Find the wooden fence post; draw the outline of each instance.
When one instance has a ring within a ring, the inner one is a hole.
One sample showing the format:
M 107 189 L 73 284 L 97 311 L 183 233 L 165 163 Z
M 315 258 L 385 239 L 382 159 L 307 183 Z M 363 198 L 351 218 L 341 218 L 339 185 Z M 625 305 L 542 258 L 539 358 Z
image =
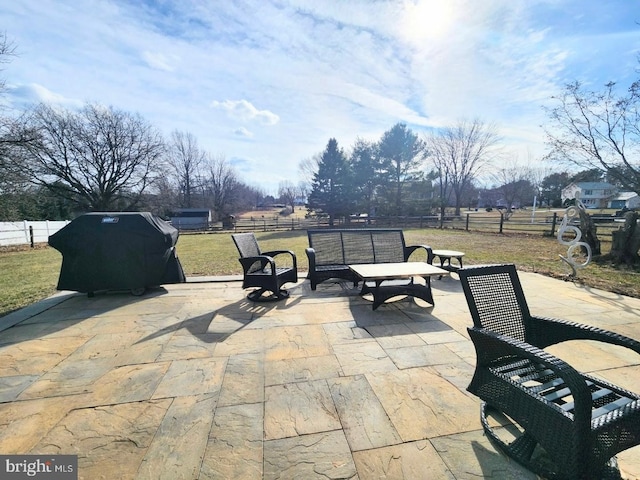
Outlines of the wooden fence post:
M 554 212 L 553 215 L 551 230 L 551 237 L 554 237 L 555 235 L 555 229 L 557 221 L 557 212 Z
M 503 232 L 503 228 L 504 216 L 501 212 L 500 215 L 500 217 L 499 232 L 500 233 L 502 234 Z

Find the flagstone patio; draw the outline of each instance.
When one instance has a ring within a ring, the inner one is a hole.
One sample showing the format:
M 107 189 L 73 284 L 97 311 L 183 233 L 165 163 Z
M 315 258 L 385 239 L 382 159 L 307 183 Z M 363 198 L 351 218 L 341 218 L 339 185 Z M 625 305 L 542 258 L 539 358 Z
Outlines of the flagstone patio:
M 68 291 L 0 319 L 0 451 L 4 454 L 77 454 L 80 479 L 380 479 L 533 479 L 537 477 L 498 453 L 483 434 L 479 418 L 479 400 L 465 391 L 473 371 L 475 353 L 465 330 L 472 322 L 456 275 L 432 282 L 436 306 L 408 298 L 373 309 L 348 283 L 323 283 L 313 292 L 306 281 L 296 283 L 288 300 L 264 305 L 249 302 L 236 279 L 190 279 L 189 283 L 160 287 L 138 298 L 126 293 L 97 294 L 94 298 Z M 592 324 L 640 339 L 640 300 L 529 273 L 519 273 L 532 312 Z M 581 370 L 594 372 L 633 391 L 640 391 L 640 356 L 618 347 L 605 347 L 587 342 L 572 342 L 549 349 Z M 636 447 L 618 456 L 625 478 L 640 478 L 640 448 Z

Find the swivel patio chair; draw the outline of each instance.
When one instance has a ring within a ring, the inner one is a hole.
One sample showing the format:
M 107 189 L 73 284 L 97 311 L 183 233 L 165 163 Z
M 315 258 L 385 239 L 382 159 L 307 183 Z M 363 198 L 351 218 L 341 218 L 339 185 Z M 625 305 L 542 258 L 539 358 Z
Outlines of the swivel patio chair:
M 253 233 L 232 234 L 233 240 L 240 254 L 239 260 L 243 269 L 243 288 L 258 287 L 247 295 L 247 299 L 258 302 L 275 301 L 287 298 L 290 294 L 281 287 L 286 283 L 297 283 L 297 259 L 294 252 L 287 250 L 281 250 L 262 252 Z M 282 264 L 278 267 L 274 258 L 279 255 L 285 255 L 289 257 L 282 257 Z M 287 265 L 283 266 L 285 260 Z
M 620 478 L 615 455 L 640 443 L 640 396 L 605 381 L 577 371 L 566 362 L 541 349 L 568 340 L 593 340 L 626 347 L 640 354 L 640 342 L 606 330 L 563 320 L 531 316 L 514 264 L 473 267 L 459 270 L 459 275 L 474 325 L 469 331 L 477 356 L 476 369 L 468 390 L 482 400 L 481 421 L 486 434 L 499 449 L 535 473 L 549 479 L 591 479 Z M 517 427 L 515 440 L 508 442 L 504 431 L 487 417 L 496 413 L 506 415 L 507 427 Z

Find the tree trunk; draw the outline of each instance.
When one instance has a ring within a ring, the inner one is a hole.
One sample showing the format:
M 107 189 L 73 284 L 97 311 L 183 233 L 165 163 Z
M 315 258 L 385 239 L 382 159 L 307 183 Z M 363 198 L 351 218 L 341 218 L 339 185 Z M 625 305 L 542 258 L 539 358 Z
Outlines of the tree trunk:
M 591 248 L 592 255 L 600 255 L 601 253 L 600 241 L 597 237 L 597 228 L 589 214 L 584 209 L 580 208 L 579 210 L 580 222 L 580 229 L 582 233 L 582 241 L 588 244 Z
M 619 264 L 626 263 L 624 264 L 632 265 L 640 263 L 640 257 L 638 253 L 640 249 L 640 228 L 638 228 L 638 221 L 639 215 L 635 212 L 628 212 L 625 216 L 625 222 L 623 227 L 616 231 L 612 231 L 612 240 L 611 257 L 614 263 Z

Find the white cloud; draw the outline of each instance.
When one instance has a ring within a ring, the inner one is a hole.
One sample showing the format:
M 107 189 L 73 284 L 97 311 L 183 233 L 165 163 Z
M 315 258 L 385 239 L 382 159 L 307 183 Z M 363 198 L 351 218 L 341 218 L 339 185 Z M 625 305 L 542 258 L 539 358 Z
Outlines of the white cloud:
M 238 127 L 234 132 L 235 135 L 242 137 L 252 138 L 253 137 L 253 133 L 244 127 Z
M 260 110 L 246 100 L 242 99 L 237 101 L 229 100 L 221 101 L 213 101 L 210 105 L 214 108 L 223 110 L 232 118 L 244 121 L 257 121 L 264 125 L 274 125 L 280 121 L 279 116 L 268 110 Z
M 242 170 L 248 183 L 274 183 L 296 174 L 298 162 L 321 151 L 332 136 L 347 150 L 358 136 L 375 141 L 399 120 L 418 130 L 455 123 L 458 119 L 478 117 L 496 125 L 509 148 L 538 151 L 543 142 L 541 105 L 570 79 L 591 80 L 595 88 L 608 80 L 637 78 L 636 52 L 640 49 L 640 36 L 633 20 L 635 1 L 587 2 L 576 0 L 402 0 L 386 1 L 248 0 L 244 2 L 204 2 L 193 0 L 153 2 L 20 0 L 0 3 L 0 13 L 20 53 L 1 73 L 11 87 L 6 98 L 15 105 L 42 100 L 53 103 L 98 102 L 139 113 L 168 133 L 175 128 L 195 134 L 202 148 L 238 159 L 248 159 Z M 266 179 L 264 166 L 276 163 L 281 167 Z
M 17 106 L 27 107 L 29 105 L 43 102 L 50 104 L 68 107 L 78 107 L 82 103 L 75 99 L 69 98 L 57 93 L 53 92 L 45 87 L 35 83 L 30 84 L 14 85 L 10 84 L 6 85 L 6 92 L 12 103 Z
M 152 68 L 169 72 L 171 72 L 175 69 L 172 64 L 173 59 L 171 59 L 166 55 L 158 52 L 154 52 L 144 51 L 142 55 L 143 60 Z

